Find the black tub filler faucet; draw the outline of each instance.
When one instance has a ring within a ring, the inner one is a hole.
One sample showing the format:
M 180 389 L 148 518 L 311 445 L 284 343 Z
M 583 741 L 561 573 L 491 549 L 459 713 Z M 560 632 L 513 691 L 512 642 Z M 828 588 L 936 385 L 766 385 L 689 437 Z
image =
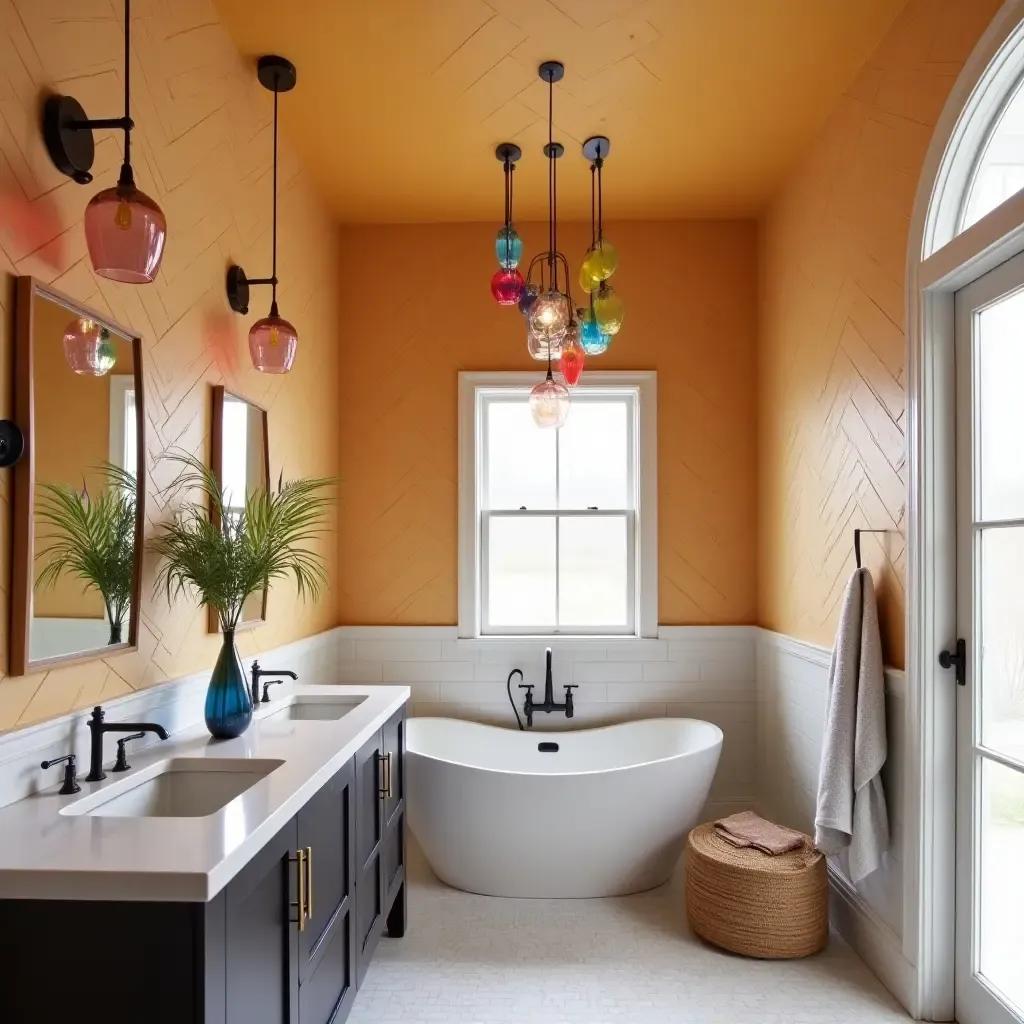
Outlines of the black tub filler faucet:
M 519 683 L 519 688 L 526 690 L 523 708 L 527 728 L 533 727 L 533 717 L 536 712 L 550 713 L 557 711 L 564 711 L 566 719 L 574 716 L 573 690 L 579 687 L 577 683 L 564 685 L 565 699 L 563 703 L 555 702 L 553 692 L 552 665 L 552 650 L 549 646 L 545 653 L 546 662 L 544 699 L 542 703 L 535 703 L 533 697 L 534 684 Z M 511 694 L 511 679 L 517 673 L 522 681 L 523 673 L 518 669 L 513 669 L 507 680 L 507 689 L 520 729 L 524 728 Z

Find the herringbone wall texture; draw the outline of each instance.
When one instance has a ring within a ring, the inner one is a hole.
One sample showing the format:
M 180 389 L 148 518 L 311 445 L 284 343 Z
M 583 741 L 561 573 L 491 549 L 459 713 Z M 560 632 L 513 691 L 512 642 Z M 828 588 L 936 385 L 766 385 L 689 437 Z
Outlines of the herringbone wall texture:
M 496 306 L 489 292 L 496 224 L 348 227 L 341 232 L 342 374 L 339 408 L 341 497 L 338 580 L 342 624 L 454 624 L 457 619 L 457 375 L 460 370 L 535 369 L 540 381 L 543 370 L 526 352 L 523 320 L 517 310 Z M 749 221 L 608 224 L 605 235 L 619 247 L 620 261 L 614 283 L 626 306 L 625 326 L 607 353 L 588 362 L 593 368 L 658 370 L 659 518 L 659 620 L 671 624 L 755 622 L 756 465 L 755 458 L 756 224 Z M 559 244 L 575 267 L 589 240 L 589 225 L 569 224 L 559 230 Z M 540 250 L 546 239 L 546 224 L 519 224 L 528 255 Z
M 763 217 L 760 260 L 759 425 L 759 621 L 770 629 L 831 646 L 842 592 L 853 566 L 853 528 L 886 528 L 890 534 L 863 537 L 863 552 L 878 587 L 886 664 L 904 666 L 905 530 L 907 483 L 905 428 L 905 265 L 909 221 L 924 157 L 937 118 L 966 57 L 1000 5 L 999 0 L 911 0 Z
M 99 134 L 94 185 L 82 188 L 61 175 L 48 162 L 37 128 L 40 99 L 48 89 L 76 95 L 92 117 L 118 115 L 123 101 L 121 3 L 117 0 L 0 0 L 0 265 L 7 279 L 0 297 L 0 380 L 10 382 L 14 276 L 33 274 L 137 330 L 143 337 L 149 478 L 147 530 L 166 513 L 169 468 L 159 457 L 172 446 L 202 454 L 208 449 L 210 386 L 219 382 L 268 408 L 272 477 L 337 473 L 337 239 L 330 219 L 286 145 L 282 155 L 280 236 L 281 310 L 300 330 L 300 348 L 293 373 L 280 379 L 256 373 L 250 366 L 245 333 L 270 297 L 254 290 L 253 313 L 244 319 L 230 314 L 223 291 L 225 266 L 237 260 L 255 277 L 270 273 L 270 96 L 257 85 L 253 68 L 239 56 L 208 0 L 138 0 L 133 6 L 133 154 L 139 186 L 159 201 L 170 223 L 167 248 L 159 279 L 150 286 L 132 287 L 96 278 L 90 270 L 80 218 L 90 195 L 115 181 L 120 157 L 115 133 Z M 151 593 L 154 565 L 146 559 L 139 652 L 46 673 L 0 680 L 0 730 L 24 725 L 213 664 L 219 641 L 206 633 L 206 617 L 189 601 L 177 600 L 172 608 Z M 286 585 L 271 592 L 268 624 L 239 636 L 245 654 L 333 626 L 337 612 L 332 594 L 316 607 L 301 606 Z M 0 475 L 0 642 L 6 650 L 9 588 L 10 473 Z M 10 386 L 0 387 L 0 415 L 10 415 Z M 322 546 L 332 572 L 337 558 L 332 535 Z

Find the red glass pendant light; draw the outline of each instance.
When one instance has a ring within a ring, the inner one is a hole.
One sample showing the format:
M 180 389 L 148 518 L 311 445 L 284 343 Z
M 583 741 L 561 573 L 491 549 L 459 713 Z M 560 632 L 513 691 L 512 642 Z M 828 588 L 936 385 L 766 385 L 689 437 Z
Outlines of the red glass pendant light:
M 583 371 L 585 359 L 585 353 L 580 340 L 580 324 L 574 319 L 565 333 L 561 346 L 559 368 L 566 385 L 573 387 L 578 383 Z
M 491 292 L 498 304 L 504 306 L 517 305 L 524 285 L 524 281 L 518 269 L 500 269 L 496 271 L 491 280 Z
M 98 192 L 87 205 L 84 216 L 86 240 L 92 266 L 98 275 L 123 283 L 140 284 L 152 282 L 160 269 L 167 232 L 166 220 L 158 204 L 136 188 L 131 163 L 131 134 L 134 124 L 130 116 L 130 43 L 131 15 L 130 0 L 125 0 L 124 57 L 125 114 L 121 118 L 89 119 L 80 103 L 71 97 L 59 95 L 49 97 L 44 108 L 43 135 L 50 157 L 57 168 L 80 184 L 90 183 L 95 150 L 93 129 L 121 129 L 124 134 L 124 155 L 117 186 Z
M 262 372 L 279 374 L 290 372 L 297 350 L 298 336 L 296 328 L 279 314 L 276 292 L 278 283 L 277 268 L 278 118 L 278 98 L 280 93 L 289 91 L 295 87 L 297 76 L 296 67 L 282 56 L 268 55 L 259 58 L 257 72 L 260 83 L 274 94 L 273 131 L 272 269 L 271 277 L 250 280 L 240 266 L 232 265 L 227 273 L 227 293 L 230 306 L 237 313 L 248 314 L 250 286 L 271 286 L 272 294 L 269 316 L 257 321 L 249 330 L 249 348 L 253 367 Z

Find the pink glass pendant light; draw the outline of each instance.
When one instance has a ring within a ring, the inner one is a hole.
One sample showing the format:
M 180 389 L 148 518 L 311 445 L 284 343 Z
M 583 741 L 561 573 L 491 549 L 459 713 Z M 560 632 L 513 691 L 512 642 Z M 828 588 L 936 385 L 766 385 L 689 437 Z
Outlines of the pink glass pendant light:
M 559 428 L 564 424 L 568 415 L 570 404 L 569 392 L 566 386 L 554 380 L 550 364 L 545 379 L 532 389 L 529 400 L 531 414 L 537 426 L 543 428 Z
M 273 373 L 288 373 L 294 362 L 298 339 L 297 331 L 292 324 L 277 314 L 276 302 L 272 305 L 271 314 L 255 323 L 249 333 L 249 349 L 253 365 L 262 372 Z
M 273 129 L 272 271 L 271 277 L 250 280 L 240 266 L 232 265 L 227 273 L 227 293 L 230 306 L 237 313 L 248 314 L 249 290 L 251 286 L 271 285 L 272 292 L 269 315 L 253 324 L 249 332 L 249 349 L 253 367 L 262 372 L 279 374 L 291 371 L 297 350 L 298 336 L 296 328 L 279 314 L 276 290 L 278 284 L 277 265 L 278 121 L 278 98 L 280 93 L 290 91 L 296 85 L 297 73 L 293 64 L 280 56 L 266 55 L 258 60 L 258 76 L 260 83 L 274 94 Z
M 125 0 L 124 57 L 124 81 L 125 111 L 122 118 L 89 119 L 80 104 L 72 97 L 57 95 L 49 98 L 44 109 L 43 135 L 49 154 L 57 168 L 81 184 L 92 182 L 91 167 L 94 157 L 93 129 L 114 128 L 124 132 L 124 155 L 117 186 L 98 192 L 87 205 L 84 216 L 86 241 L 93 269 L 100 276 L 123 283 L 142 284 L 153 282 L 159 271 L 166 241 L 167 225 L 163 212 L 154 200 L 136 188 L 131 163 L 131 132 L 135 126 L 130 116 L 131 22 L 130 0 Z
M 116 360 L 116 347 L 106 327 L 87 317 L 77 317 L 68 324 L 63 337 L 63 347 L 66 361 L 72 370 L 78 375 L 98 377 L 105 375 L 114 367 Z

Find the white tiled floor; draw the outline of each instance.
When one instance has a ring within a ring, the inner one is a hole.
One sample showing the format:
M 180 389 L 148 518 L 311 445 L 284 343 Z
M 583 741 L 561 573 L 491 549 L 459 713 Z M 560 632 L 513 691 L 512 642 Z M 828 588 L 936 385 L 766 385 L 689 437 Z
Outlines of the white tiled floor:
M 448 888 L 435 879 L 410 841 L 409 928 L 401 940 L 382 939 L 349 1019 L 349 1024 L 527 1024 L 659 1024 L 719 1022 L 726 1024 L 904 1024 L 909 1018 L 846 944 L 836 936 L 822 955 L 802 961 L 765 962 L 739 958 L 708 947 L 693 937 L 686 924 L 679 876 L 662 889 L 631 897 L 593 900 L 514 900 L 475 896 Z

